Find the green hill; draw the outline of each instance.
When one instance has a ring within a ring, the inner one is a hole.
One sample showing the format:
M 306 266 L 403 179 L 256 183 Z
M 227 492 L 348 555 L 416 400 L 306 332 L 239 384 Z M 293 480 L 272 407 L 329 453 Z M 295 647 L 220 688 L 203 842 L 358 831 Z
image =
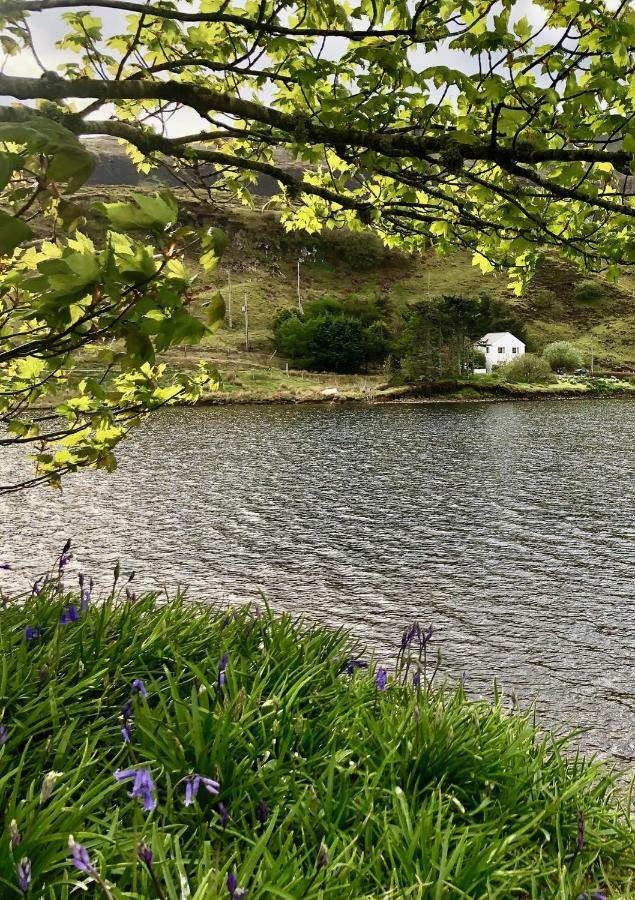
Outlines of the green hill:
M 177 191 L 184 217 L 198 225 L 214 225 L 223 228 L 229 239 L 222 265 L 211 277 L 200 273 L 202 293 L 221 290 L 228 299 L 228 272 L 231 278 L 233 328 L 224 327 L 192 354 L 215 359 L 225 370 L 272 364 L 273 345 L 269 322 L 277 307 L 297 304 L 297 265 L 300 260 L 300 290 L 303 304 L 323 295 L 338 298 L 353 294 L 363 299 L 387 294 L 397 310 L 410 303 L 447 294 L 469 296 L 485 294 L 504 298 L 515 305 L 527 326 L 528 348 L 539 353 L 547 342 L 564 339 L 576 344 L 589 362 L 592 348 L 597 366 L 605 370 L 635 369 L 635 276 L 624 276 L 617 285 L 589 276 L 556 257 L 545 258 L 524 296 L 516 298 L 508 288 L 506 276 L 484 275 L 472 265 L 469 255 L 458 253 L 443 259 L 432 253 L 415 257 L 387 250 L 373 234 L 330 230 L 319 236 L 285 232 L 278 217 L 263 198 L 256 198 L 256 208 L 239 207 L 222 198 L 203 205 L 185 192 Z M 91 186 L 89 197 L 103 199 L 129 191 L 129 187 Z M 250 353 L 246 354 L 242 307 L 246 299 L 249 313 Z

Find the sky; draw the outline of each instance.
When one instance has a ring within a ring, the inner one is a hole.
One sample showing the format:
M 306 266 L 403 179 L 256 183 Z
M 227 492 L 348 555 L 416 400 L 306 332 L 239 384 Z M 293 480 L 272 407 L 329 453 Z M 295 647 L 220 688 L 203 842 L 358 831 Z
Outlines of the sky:
M 38 57 L 46 69 L 55 70 L 59 64 L 73 58 L 73 54 L 58 50 L 55 45 L 68 29 L 62 18 L 63 10 L 50 10 L 30 15 L 29 22 Z M 444 49 L 433 53 L 415 55 L 413 63 L 418 69 L 438 64 L 475 71 L 475 63 L 464 53 L 457 50 Z M 195 113 L 185 109 L 179 111 L 170 121 L 168 131 L 171 137 L 196 132 L 207 126 Z M 3 71 L 7 74 L 31 77 L 40 77 L 41 69 L 33 54 L 22 53 L 16 57 L 6 59 Z M 531 0 L 517 0 L 511 19 L 512 23 L 525 16 L 536 29 L 544 23 L 544 12 Z M 103 20 L 105 37 L 125 31 L 126 14 L 118 11 L 99 9 L 93 12 Z M 338 54 L 334 44 L 331 50 L 331 56 Z M 104 107 L 96 117 L 104 118 Z M 187 3 L 184 8 L 192 9 L 195 5 Z M 0 103 L 11 102 L 0 97 Z M 92 11 L 89 3 L 84 8 Z M 613 6 L 618 0 L 609 0 Z M 542 36 L 548 40 L 546 33 Z M 267 100 L 266 94 L 262 99 Z

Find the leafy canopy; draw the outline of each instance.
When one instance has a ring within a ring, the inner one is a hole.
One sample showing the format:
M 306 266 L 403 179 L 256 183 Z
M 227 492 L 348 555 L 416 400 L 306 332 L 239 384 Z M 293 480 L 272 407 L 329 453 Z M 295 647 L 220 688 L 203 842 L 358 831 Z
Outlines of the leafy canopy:
M 361 0 L 353 4 L 325 0 L 238 2 L 211 0 L 146 5 L 135 0 L 94 0 L 88 8 L 77 0 L 5 0 L 0 11 L 0 43 L 8 58 L 0 76 L 0 96 L 21 103 L 0 106 L 0 252 L 5 254 L 0 357 L 4 390 L 14 391 L 18 375 L 24 379 L 23 410 L 64 373 L 73 345 L 93 333 L 125 342 L 126 370 L 120 357 L 112 364 L 134 387 L 120 386 L 115 408 L 137 414 L 139 378 L 155 379 L 153 353 L 197 334 L 186 300 L 191 284 L 177 264 L 182 241 L 169 200 L 160 197 L 103 209 L 113 233 L 95 254 L 76 235 L 79 220 L 70 197 L 89 174 L 92 163 L 78 136 L 110 135 L 124 140 L 133 159 L 142 167 L 166 165 L 195 191 L 225 188 L 248 203 L 250 185 L 262 173 L 277 179 L 281 190 L 276 199 L 287 227 L 316 232 L 324 227 L 373 228 L 387 244 L 407 250 L 468 248 L 484 273 L 505 266 L 519 291 L 544 249 L 554 249 L 592 270 L 616 275 L 618 266 L 635 264 L 633 185 L 635 70 L 635 14 L 627 0 L 537 0 L 529 8 L 518 0 Z M 38 15 L 57 10 L 67 23 L 59 71 L 26 78 L 21 63 L 31 51 Z M 74 401 L 91 409 L 91 428 L 121 429 L 125 425 L 86 384 Z M 34 243 L 32 216 L 43 210 L 55 220 L 51 244 Z M 67 462 L 71 468 L 86 461 L 102 464 L 83 437 Z M 192 126 L 189 134 L 178 133 L 167 124 L 175 112 Z M 202 249 L 208 261 L 218 258 L 211 237 Z M 141 236 L 125 237 L 131 229 L 153 234 L 151 249 Z M 30 352 L 35 335 L 44 346 Z

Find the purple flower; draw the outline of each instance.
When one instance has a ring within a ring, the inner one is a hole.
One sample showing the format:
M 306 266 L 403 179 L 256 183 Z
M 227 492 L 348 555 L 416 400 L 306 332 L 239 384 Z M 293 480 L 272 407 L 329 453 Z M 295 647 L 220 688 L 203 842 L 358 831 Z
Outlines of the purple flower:
M 233 898 L 235 894 L 238 884 L 236 871 L 232 871 L 228 876 L 226 881 L 226 885 L 229 892 L 231 898 Z
M 226 828 L 229 822 L 229 813 L 225 805 L 220 801 L 217 806 L 217 810 L 221 820 L 221 824 L 223 828 Z
M 577 900 L 606 900 L 606 896 L 602 892 L 596 891 L 591 893 L 583 893 L 578 895 Z
M 138 846 L 137 850 L 138 854 L 138 858 L 149 868 L 151 868 L 153 863 L 153 853 L 151 849 L 145 842 L 141 842 Z
M 368 669 L 368 663 L 363 660 L 359 659 L 350 659 L 347 665 L 347 669 L 346 670 L 349 677 L 352 677 L 356 669 Z
M 68 617 L 69 621 L 73 622 L 78 620 L 79 614 L 77 608 L 74 604 L 70 604 L 68 608 Z
M 17 866 L 18 884 L 21 891 L 26 894 L 29 888 L 31 880 L 31 862 L 27 857 L 23 857 L 20 861 Z
M 139 694 L 145 698 L 149 697 L 148 696 L 148 692 L 142 679 L 137 678 L 133 680 L 131 687 L 131 695 Z
M 378 691 L 385 691 L 387 687 L 387 671 L 385 667 L 378 667 L 376 674 L 376 686 Z
M 79 870 L 94 875 L 96 871 L 92 864 L 87 850 L 81 845 L 74 841 L 73 837 L 69 837 L 69 847 L 71 854 L 71 863 Z
M 42 632 L 40 626 L 32 627 L 31 625 L 27 625 L 25 629 L 25 638 L 27 642 L 30 642 L 37 639 L 41 636 Z
M 83 613 L 87 610 L 91 596 L 91 593 L 89 589 L 82 589 L 81 593 L 81 597 L 80 608 Z
M 420 626 L 415 622 L 410 626 L 404 629 L 402 636 L 401 643 L 401 650 L 403 651 L 409 647 L 413 641 L 415 636 L 420 633 Z
M 9 736 L 9 732 L 3 724 L 0 724 L 0 748 L 7 742 Z
M 201 775 L 195 774 L 185 778 L 185 798 L 184 802 L 186 806 L 190 806 L 194 801 L 201 785 L 211 794 L 215 796 L 219 794 L 220 785 L 217 781 Z
M 60 615 L 60 617 L 59 621 L 60 625 L 66 625 L 70 621 L 68 617 L 68 613 L 66 609 L 63 609 Z
M 149 771 L 144 768 L 134 770 L 115 770 L 114 775 L 115 779 L 120 782 L 126 780 L 133 779 L 133 786 L 129 796 L 142 801 L 144 811 L 151 811 L 155 809 L 156 805 L 156 800 L 154 795 L 155 787 Z
M 12 850 L 15 850 L 20 843 L 21 843 L 22 837 L 15 819 L 13 819 L 10 824 L 9 832 L 10 836 L 10 846 Z
M 59 570 L 62 571 L 70 562 L 72 558 L 72 554 L 69 549 L 68 551 L 63 551 L 59 558 L 58 563 Z
M 132 712 L 132 705 L 130 701 L 126 701 L 122 708 L 123 725 L 121 729 L 121 732 L 124 742 L 129 743 L 131 739 L 131 724 L 130 724 Z
M 416 689 L 420 686 L 421 680 L 421 673 L 418 669 L 413 675 L 413 680 L 412 678 L 413 685 Z
M 224 653 L 219 662 L 218 686 L 222 689 L 226 682 L 226 670 L 228 663 L 229 658 L 228 653 Z
M 256 812 L 256 817 L 260 825 L 264 826 L 268 818 L 269 812 L 266 802 L 261 800 L 258 805 Z

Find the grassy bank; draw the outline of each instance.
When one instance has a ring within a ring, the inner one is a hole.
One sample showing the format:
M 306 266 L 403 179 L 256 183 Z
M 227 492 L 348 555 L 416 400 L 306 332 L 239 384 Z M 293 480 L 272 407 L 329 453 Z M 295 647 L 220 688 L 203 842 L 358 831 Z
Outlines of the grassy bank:
M 420 649 L 389 675 L 384 689 L 384 670 L 348 665 L 354 652 L 345 635 L 244 609 L 229 613 L 181 601 L 159 606 L 151 596 L 134 603 L 112 600 L 82 611 L 76 598 L 45 591 L 25 603 L 7 602 L 0 613 L 2 649 L 2 707 L 0 793 L 4 816 L 0 855 L 1 896 L 20 896 L 19 878 L 32 896 L 66 898 L 80 884 L 90 896 L 196 898 L 304 898 L 576 898 L 580 893 L 598 891 L 613 898 L 634 896 L 635 834 L 622 810 L 613 780 L 601 766 L 564 753 L 562 743 L 538 736 L 526 716 L 506 712 L 499 703 L 468 702 L 462 688 L 428 688 L 425 671 L 418 686 L 411 682 L 421 667 Z

